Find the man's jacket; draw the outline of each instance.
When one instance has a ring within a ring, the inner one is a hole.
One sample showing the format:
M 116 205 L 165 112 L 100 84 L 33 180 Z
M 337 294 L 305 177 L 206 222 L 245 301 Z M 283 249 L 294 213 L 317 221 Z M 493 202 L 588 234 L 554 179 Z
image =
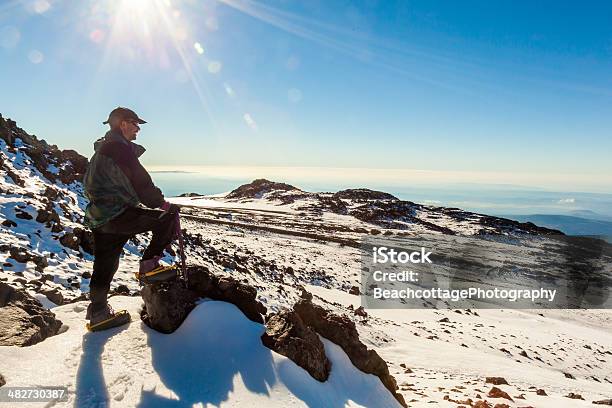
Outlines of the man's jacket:
M 137 206 L 141 203 L 150 208 L 160 207 L 164 201 L 164 197 L 160 190 L 154 185 L 150 176 L 141 164 L 138 159 L 145 151 L 144 147 L 126 140 L 120 132 L 111 130 L 105 136 L 94 143 L 95 153 L 91 159 L 84 178 L 85 193 L 89 200 L 85 214 L 85 224 L 91 228 L 97 228 L 122 213 L 126 208 Z

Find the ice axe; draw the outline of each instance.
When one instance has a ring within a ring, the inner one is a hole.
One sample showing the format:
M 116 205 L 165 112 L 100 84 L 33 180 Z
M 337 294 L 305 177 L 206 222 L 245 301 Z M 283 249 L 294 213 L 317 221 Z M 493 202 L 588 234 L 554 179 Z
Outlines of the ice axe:
M 178 237 L 180 257 L 181 263 L 181 273 L 186 287 L 188 282 L 188 278 L 186 270 L 186 261 L 184 241 L 182 231 L 180 224 L 180 211 L 176 211 L 176 233 Z

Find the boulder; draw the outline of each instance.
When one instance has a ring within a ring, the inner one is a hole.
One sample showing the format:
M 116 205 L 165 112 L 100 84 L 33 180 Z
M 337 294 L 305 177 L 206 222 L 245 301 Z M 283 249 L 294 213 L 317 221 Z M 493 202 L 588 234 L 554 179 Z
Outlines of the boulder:
M 492 387 L 490 391 L 488 393 L 488 397 L 491 398 L 502 398 L 507 399 L 511 401 L 513 401 L 513 400 L 509 395 L 509 394 L 499 388 L 495 387 Z
M 41 293 L 46 296 L 49 300 L 57 305 L 61 305 L 64 304 L 64 299 L 62 293 L 56 288 L 52 289 L 42 290 Z
M 79 249 L 79 243 L 80 243 L 78 238 L 74 233 L 68 232 L 67 231 L 59 240 L 60 242 L 63 246 L 73 250 L 78 251 Z
M 140 292 L 145 304 L 141 312 L 141 318 L 143 322 L 153 329 L 163 333 L 171 333 L 176 330 L 195 306 L 196 295 L 193 292 L 185 288 L 180 282 L 174 281 L 170 282 L 162 282 L 145 285 Z
M 3 376 L 2 375 L 1 373 L 0 375 L 0 387 L 4 386 L 6 383 L 6 382 Z
M 390 374 L 386 362 L 380 357 L 376 351 L 368 349 L 365 344 L 361 342 L 354 322 L 348 317 L 344 315 L 340 316 L 332 313 L 320 306 L 311 302 L 312 296 L 303 290 L 302 297 L 294 306 L 294 310 L 300 317 L 305 324 L 313 328 L 317 333 L 340 346 L 347 355 L 355 367 L 366 373 L 378 376 L 383 384 L 403 406 L 406 406 L 403 396 L 397 392 L 397 382 Z
M 286 310 L 276 314 L 270 315 L 266 322 L 266 331 L 261 337 L 263 344 L 272 350 L 287 357 L 303 368 L 314 378 L 321 382 L 326 381 L 329 376 L 331 368 L 331 364 L 326 355 L 323 344 L 315 331 L 307 327 L 296 312 Z
M 508 383 L 506 379 L 502 377 L 486 377 L 486 381 L 484 382 L 489 383 L 495 385 L 508 385 Z
M 230 277 L 220 277 L 213 274 L 204 266 L 189 266 L 187 270 L 188 280 L 188 288 L 184 287 L 183 283 L 179 281 L 169 281 L 150 284 L 146 284 L 141 291 L 145 306 L 141 314 L 141 318 L 149 327 L 164 333 L 170 333 L 176 330 L 195 306 L 195 301 L 199 298 L 209 298 L 228 302 L 237 306 L 249 319 L 258 323 L 264 323 L 263 316 L 267 311 L 264 305 L 256 300 L 256 289 L 248 285 L 241 283 Z
M 606 400 L 593 401 L 592 404 L 599 405 L 607 405 L 612 406 L 612 399 L 604 399 Z
M 82 228 L 76 227 L 73 230 L 74 237 L 75 235 L 78 240 L 78 244 L 83 250 L 85 252 L 93 256 L 94 249 L 93 233 L 90 231 Z
M 204 266 L 192 266 L 187 268 L 189 287 L 199 297 L 205 297 L 217 300 L 225 301 L 235 305 L 251 320 L 258 323 L 264 323 L 262 315 L 266 314 L 267 310 L 264 305 L 256 300 L 257 292 L 254 287 L 244 284 L 230 277 L 220 277 L 213 274 Z
M 0 281 L 0 346 L 29 346 L 40 342 L 49 337 L 58 334 L 63 322 L 56 319 L 54 314 L 42 306 L 40 302 L 22 290 L 18 290 Z

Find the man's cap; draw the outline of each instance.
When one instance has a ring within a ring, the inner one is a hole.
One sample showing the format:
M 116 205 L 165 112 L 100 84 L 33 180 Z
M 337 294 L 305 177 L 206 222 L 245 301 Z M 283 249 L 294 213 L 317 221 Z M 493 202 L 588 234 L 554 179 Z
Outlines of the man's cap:
M 148 123 L 140 118 L 138 116 L 135 112 L 127 108 L 123 107 L 118 107 L 111 111 L 107 120 L 102 124 L 108 124 L 112 119 L 117 118 L 123 120 L 135 120 L 138 124 L 143 124 Z

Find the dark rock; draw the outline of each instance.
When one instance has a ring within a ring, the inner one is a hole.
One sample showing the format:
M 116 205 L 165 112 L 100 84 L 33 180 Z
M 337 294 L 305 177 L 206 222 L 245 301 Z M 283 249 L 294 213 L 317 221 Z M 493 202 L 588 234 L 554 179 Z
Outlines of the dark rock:
M 2 224 L 3 226 L 8 227 L 15 227 L 18 225 L 14 221 L 7 219 L 2 222 Z
M 56 288 L 53 289 L 43 290 L 42 289 L 41 293 L 46 296 L 49 300 L 57 305 L 61 305 L 64 304 L 64 299 L 62 293 Z
M 582 395 L 571 392 L 569 394 L 565 396 L 566 398 L 575 399 L 584 400 L 584 397 L 583 399 Z
M 571 379 L 575 379 L 575 378 L 572 374 L 565 372 L 563 373 L 565 377 Z
M 255 288 L 237 281 L 229 277 L 219 277 L 210 273 L 206 267 L 200 266 L 189 266 L 187 270 L 188 278 L 188 288 L 185 288 L 182 282 L 176 281 L 164 282 L 145 285 L 141 292 L 145 305 L 141 318 L 147 325 L 156 330 L 166 333 L 170 333 L 177 329 L 189 313 L 195 306 L 195 300 L 199 298 L 209 298 L 228 302 L 237 306 L 249 319 L 258 323 L 263 323 L 263 316 L 267 311 L 264 305 L 256 300 L 257 293 Z
M 73 250 L 78 251 L 79 249 L 79 240 L 77 236 L 76 237 L 74 233 L 68 232 L 67 231 L 59 240 L 60 242 L 63 246 Z
M 592 403 L 596 405 L 607 405 L 612 406 L 612 399 L 604 399 L 606 400 L 593 401 Z
M 174 281 L 170 282 L 162 282 L 145 285 L 140 292 L 145 304 L 141 313 L 141 318 L 143 322 L 153 329 L 163 333 L 171 333 L 176 330 L 195 306 L 195 301 L 197 298 L 193 292 L 185 288 L 180 282 Z
M 126 284 L 121 284 L 120 286 L 119 284 L 115 290 L 115 293 L 119 295 L 129 295 L 130 293 L 130 291 Z
M 305 325 L 297 313 L 293 311 L 283 311 L 277 314 L 272 314 L 266 321 L 266 332 L 261 336 L 262 342 L 265 346 L 287 357 L 303 368 L 314 378 L 322 382 L 328 379 L 331 368 L 331 364 L 326 355 L 323 344 L 315 331 Z
M 486 379 L 485 383 L 489 383 L 495 385 L 509 385 L 506 379 L 502 377 L 486 377 Z
M 33 217 L 28 213 L 22 210 L 16 208 L 15 211 L 16 215 L 15 216 L 20 219 L 29 220 L 33 219 Z
M 53 207 L 53 205 L 49 202 L 44 209 L 39 209 L 37 214 L 36 221 L 40 223 L 48 223 L 52 222 L 59 223 L 60 221 L 59 216 Z
M 319 201 L 318 205 L 319 209 L 324 210 L 328 210 L 335 213 L 339 214 L 344 215 L 348 214 L 348 207 L 343 201 L 338 198 L 332 198 L 317 196 L 319 197 Z
M 363 317 L 367 317 L 368 315 L 363 306 L 359 306 L 358 308 L 354 310 L 353 314 L 359 316 Z
M 91 279 L 92 273 L 88 271 L 84 271 L 81 275 L 83 279 Z
M 349 290 L 349 294 L 354 295 L 360 295 L 360 290 L 358 286 L 352 286 Z
M 14 288 L 5 283 L 0 282 L 0 346 L 29 346 L 40 342 L 49 337 L 57 334 L 62 325 L 61 321 L 57 320 L 52 312 L 42 307 L 40 302 L 25 292 Z
M 361 342 L 354 322 L 346 316 L 341 316 L 334 314 L 320 306 L 312 303 L 310 299 L 302 297 L 294 306 L 294 310 L 300 317 L 305 324 L 311 327 L 319 334 L 340 346 L 348 356 L 351 361 L 357 368 L 366 373 L 378 376 L 383 384 L 403 406 L 407 406 L 401 394 L 397 393 L 397 383 L 393 376 L 390 375 L 388 367 L 385 361 L 373 350 L 367 349 L 366 345 Z
M 48 262 L 46 258 L 42 256 L 32 253 L 28 250 L 23 248 L 19 248 L 14 246 L 4 244 L 0 246 L 0 250 L 6 252 L 8 251 L 10 253 L 10 257 L 16 261 L 22 263 L 26 263 L 30 261 L 36 264 L 35 270 L 41 272 L 48 266 Z
M 234 304 L 251 320 L 260 323 L 264 323 L 262 315 L 265 315 L 267 311 L 264 305 L 256 300 L 257 290 L 253 287 L 242 283 L 230 277 L 218 277 L 209 272 L 207 268 L 200 266 L 187 267 L 189 289 L 196 293 L 198 297 L 207 297 L 216 300 L 225 301 Z
M 59 192 L 58 191 L 56 188 L 49 186 L 47 186 L 43 194 L 43 196 L 47 198 L 50 201 L 55 201 L 58 197 Z
M 93 249 L 94 247 L 93 234 L 91 231 L 87 230 L 77 227 L 73 228 L 73 234 L 77 237 L 78 241 L 78 245 L 83 249 L 83 251 L 91 255 L 94 253 Z
M 509 394 L 502 390 L 496 387 L 492 387 L 490 391 L 488 393 L 488 397 L 491 398 L 502 398 L 507 399 L 511 401 L 515 401 L 509 396 Z
M 0 375 L 0 387 L 4 386 L 6 383 L 6 382 L 3 376 L 2 375 L 1 373 Z
M 547 396 L 547 394 L 544 389 L 537 389 L 536 394 L 542 396 Z

